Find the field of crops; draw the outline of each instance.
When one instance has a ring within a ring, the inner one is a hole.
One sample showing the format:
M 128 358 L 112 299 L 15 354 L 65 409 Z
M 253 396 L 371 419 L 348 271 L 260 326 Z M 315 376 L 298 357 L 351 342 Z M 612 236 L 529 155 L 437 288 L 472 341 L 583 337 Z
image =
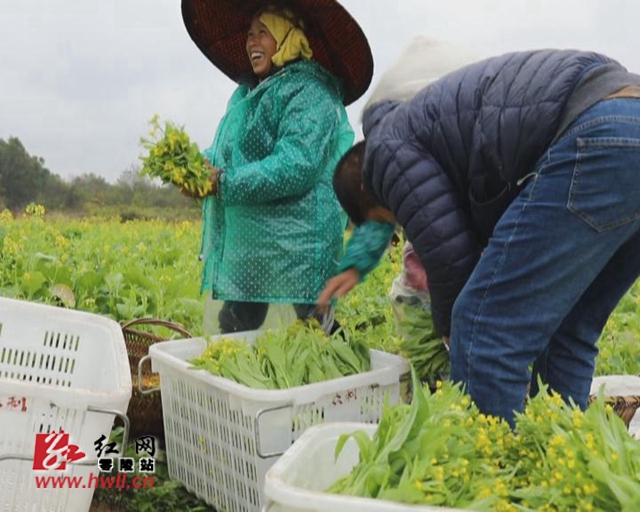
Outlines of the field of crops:
M 195 220 L 169 224 L 165 221 L 136 221 L 123 223 L 118 219 L 93 220 L 89 221 L 49 217 L 34 207 L 28 214 L 16 219 L 7 211 L 0 213 L 0 295 L 10 297 L 55 304 L 104 315 L 121 322 L 140 317 L 155 317 L 180 323 L 195 335 L 201 335 L 204 300 L 199 295 L 200 263 L 199 259 L 200 223 Z M 387 296 L 392 279 L 400 272 L 400 250 L 394 249 L 385 258 L 382 264 L 364 283 L 340 302 L 337 316 L 340 322 L 366 332 L 371 345 L 396 353 L 401 345 L 395 334 L 392 308 Z M 640 280 L 617 307 L 602 336 L 597 367 L 597 374 L 640 374 Z
M 120 218 L 83 220 L 47 216 L 39 207 L 33 207 L 17 220 L 8 211 L 0 212 L 0 295 L 58 305 L 100 314 L 121 322 L 143 317 L 153 317 L 181 323 L 194 335 L 201 335 L 204 298 L 199 296 L 200 262 L 198 257 L 201 225 L 199 221 L 168 222 L 163 220 L 121 222 Z M 387 296 L 392 280 L 400 273 L 401 257 L 400 248 L 393 248 L 376 271 L 359 287 L 339 302 L 337 319 L 351 331 L 359 330 L 373 347 L 398 353 L 404 347 L 396 334 L 393 309 Z M 640 280 L 622 301 L 611 318 L 601 339 L 597 374 L 640 374 Z M 206 511 L 211 509 L 181 487 L 178 481 L 169 480 L 161 451 L 156 474 L 158 482 L 154 489 L 136 493 L 114 493 L 102 490 L 96 492 L 94 502 L 108 505 L 117 511 L 162 510 Z

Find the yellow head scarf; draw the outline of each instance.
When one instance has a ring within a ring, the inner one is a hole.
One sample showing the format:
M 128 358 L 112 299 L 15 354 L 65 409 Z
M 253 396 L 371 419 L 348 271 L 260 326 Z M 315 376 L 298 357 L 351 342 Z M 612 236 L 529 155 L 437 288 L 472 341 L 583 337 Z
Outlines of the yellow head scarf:
M 302 29 L 298 28 L 289 20 L 277 14 L 270 12 L 264 12 L 259 16 L 259 20 L 266 26 L 277 43 L 277 51 L 272 57 L 272 61 L 276 66 L 281 67 L 290 62 L 299 58 L 310 59 L 313 55 L 309 42 Z

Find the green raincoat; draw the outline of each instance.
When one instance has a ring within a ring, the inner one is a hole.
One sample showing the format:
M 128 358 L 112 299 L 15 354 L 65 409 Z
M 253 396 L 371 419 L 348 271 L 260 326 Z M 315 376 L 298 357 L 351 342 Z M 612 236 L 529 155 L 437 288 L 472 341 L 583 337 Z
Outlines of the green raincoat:
M 335 77 L 313 61 L 300 61 L 288 65 L 253 89 L 241 84 L 233 95 L 212 146 L 203 153 L 222 172 L 219 182 L 219 195 L 206 198 L 203 207 L 203 233 L 201 257 L 204 261 L 202 291 L 211 289 L 213 299 L 263 302 L 314 303 L 325 284 L 336 272 L 342 249 L 344 216 L 332 189 L 332 175 L 338 160 L 352 145 L 354 136 L 343 105 L 340 83 Z

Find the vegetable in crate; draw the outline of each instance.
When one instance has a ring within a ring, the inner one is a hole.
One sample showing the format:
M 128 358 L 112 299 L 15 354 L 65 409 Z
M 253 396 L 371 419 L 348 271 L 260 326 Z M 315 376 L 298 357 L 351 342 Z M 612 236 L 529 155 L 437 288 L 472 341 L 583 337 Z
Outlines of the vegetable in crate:
M 529 401 L 524 413 L 516 415 L 515 432 L 504 420 L 482 414 L 458 386 L 450 383 L 441 384 L 435 393 L 421 387 L 414 372 L 414 392 L 412 405 L 401 404 L 385 409 L 377 430 L 372 440 L 362 431 L 341 438 L 336 447 L 336 457 L 350 436 L 359 444 L 360 460 L 350 474 L 337 481 L 328 492 L 418 504 L 461 508 L 480 511 L 633 511 L 640 510 L 640 442 L 630 436 L 620 418 L 606 405 L 602 396 L 585 412 L 564 403 L 558 394 L 550 394 L 544 385 L 541 393 Z
M 215 375 L 230 379 L 254 389 L 285 389 L 369 371 L 371 367 L 369 349 L 363 338 L 351 333 L 344 332 L 344 340 L 338 335 L 328 337 L 316 321 L 304 322 L 300 321 L 285 330 L 267 331 L 256 339 L 254 347 L 239 339 L 223 338 L 211 341 L 201 355 L 191 361 L 195 369 L 203 369 Z
M 183 127 L 179 127 L 170 121 L 166 121 L 163 129 L 158 115 L 155 115 L 149 122 L 151 128 L 149 133 L 150 139 L 142 138 L 140 142 L 143 147 L 148 150 L 147 156 L 141 157 L 143 164 L 141 174 L 156 178 L 160 178 L 163 183 L 170 183 L 176 185 L 190 195 L 197 197 L 206 197 L 212 190 L 211 171 L 206 165 L 203 157 L 196 143 L 191 142 Z

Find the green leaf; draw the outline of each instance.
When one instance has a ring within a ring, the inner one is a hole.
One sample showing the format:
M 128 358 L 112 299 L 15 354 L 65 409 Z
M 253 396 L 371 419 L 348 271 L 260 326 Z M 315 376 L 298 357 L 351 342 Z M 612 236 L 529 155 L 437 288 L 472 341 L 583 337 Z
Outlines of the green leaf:
M 37 292 L 41 290 L 46 280 L 43 274 L 37 270 L 33 272 L 27 272 L 22 275 L 21 280 L 21 285 L 23 289 L 30 298 Z

